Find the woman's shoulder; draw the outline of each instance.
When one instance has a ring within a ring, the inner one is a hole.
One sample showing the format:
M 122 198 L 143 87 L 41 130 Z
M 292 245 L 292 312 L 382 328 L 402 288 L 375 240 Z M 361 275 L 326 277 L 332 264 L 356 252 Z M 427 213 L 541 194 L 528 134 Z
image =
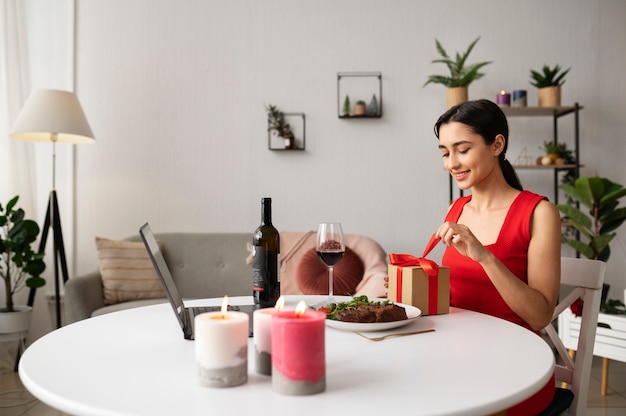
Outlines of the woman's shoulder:
M 547 224 L 554 224 L 558 223 L 560 228 L 561 219 L 559 211 L 555 204 L 551 203 L 548 198 L 528 191 L 521 191 L 527 195 L 524 196 L 532 210 L 532 219 L 534 223 Z
M 549 201 L 547 197 L 542 195 L 537 194 L 533 192 L 526 190 L 522 190 L 524 191 L 521 191 L 517 198 L 517 199 L 529 202 L 530 203 L 538 203 L 543 200 L 548 201 Z
M 524 207 L 531 211 L 535 211 L 538 209 L 542 211 L 552 212 L 556 212 L 558 215 L 558 210 L 554 204 L 545 196 L 537 194 L 527 190 L 524 190 L 519 193 L 513 204 L 517 205 L 517 209 Z

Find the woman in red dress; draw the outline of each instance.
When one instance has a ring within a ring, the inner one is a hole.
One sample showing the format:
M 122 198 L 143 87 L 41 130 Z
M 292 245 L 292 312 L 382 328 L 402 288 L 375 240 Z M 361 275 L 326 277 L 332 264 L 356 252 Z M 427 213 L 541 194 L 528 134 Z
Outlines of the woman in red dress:
M 551 321 L 558 295 L 560 280 L 560 254 L 561 240 L 560 217 L 557 208 L 544 197 L 523 190 L 515 171 L 505 156 L 508 144 L 508 125 L 505 115 L 497 105 L 487 100 L 466 102 L 451 108 L 439 118 L 434 128 L 443 158 L 444 166 L 455 180 L 459 188 L 465 191 L 471 190 L 471 195 L 457 199 L 449 210 L 444 223 L 437 229 L 437 234 L 447 246 L 441 264 L 450 268 L 451 305 L 493 315 L 519 324 L 537 333 Z M 530 415 L 539 413 L 551 402 L 555 386 L 552 379 L 539 393 L 507 411 L 508 415 Z

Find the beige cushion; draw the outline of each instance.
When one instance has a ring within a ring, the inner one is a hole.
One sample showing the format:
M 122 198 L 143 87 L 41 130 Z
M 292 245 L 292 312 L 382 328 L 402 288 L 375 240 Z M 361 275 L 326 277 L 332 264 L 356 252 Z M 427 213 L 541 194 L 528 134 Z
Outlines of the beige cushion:
M 103 285 L 104 297 L 104 303 L 108 305 L 133 300 L 164 298 L 165 296 L 161 284 L 143 243 L 139 242 L 121 241 L 96 237 L 96 245 Z

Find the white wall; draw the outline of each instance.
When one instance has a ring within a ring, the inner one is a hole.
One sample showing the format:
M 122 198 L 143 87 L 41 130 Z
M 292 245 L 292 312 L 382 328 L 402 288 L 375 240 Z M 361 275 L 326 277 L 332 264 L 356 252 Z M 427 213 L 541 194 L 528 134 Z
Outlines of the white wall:
M 271 0 L 202 1 L 146 0 L 78 1 L 77 90 L 98 143 L 76 148 L 75 272 L 81 274 L 97 268 L 94 236 L 121 238 L 134 234 L 145 220 L 157 231 L 253 231 L 260 219 L 260 197 L 273 196 L 275 225 L 282 230 L 314 229 L 320 220 L 342 221 L 345 232 L 370 235 L 389 252 L 421 253 L 430 235 L 441 222 L 448 204 L 448 177 L 443 168 L 431 126 L 445 109 L 445 89 L 437 84 L 421 88 L 428 75 L 444 71 L 429 62 L 437 57 L 433 40 L 437 37 L 450 52 L 464 50 L 475 37 L 482 36 L 469 61 L 493 60 L 484 77 L 470 87 L 470 98 L 493 98 L 499 90 L 528 89 L 530 105 L 536 105 L 536 91 L 528 83 L 530 69 L 538 69 L 544 64 L 572 67 L 563 91 L 563 105 L 581 104 L 582 174 L 599 174 L 624 184 L 626 83 L 623 73 L 626 62 L 626 1 L 493 1 L 325 0 L 309 1 Z M 338 120 L 336 73 L 342 71 L 382 71 L 384 115 L 380 120 Z M 265 104 L 276 104 L 286 112 L 306 112 L 306 152 L 272 152 L 267 149 Z M 513 119 L 509 159 L 514 160 L 523 148 L 539 157 L 541 143 L 552 138 L 551 119 Z M 626 266 L 626 227 L 621 227 L 606 278 L 614 287 L 611 297 L 621 297 Z M 551 173 L 520 173 L 527 188 L 552 197 Z M 573 119 L 565 118 L 559 126 L 563 141 L 572 134 Z

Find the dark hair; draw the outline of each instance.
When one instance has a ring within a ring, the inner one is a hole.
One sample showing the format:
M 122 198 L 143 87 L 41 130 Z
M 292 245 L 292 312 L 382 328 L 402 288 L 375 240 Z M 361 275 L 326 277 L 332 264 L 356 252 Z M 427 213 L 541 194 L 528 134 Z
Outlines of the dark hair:
M 499 164 L 507 183 L 512 187 L 518 190 L 523 190 L 521 183 L 514 169 L 510 163 L 506 158 L 506 151 L 508 147 L 509 137 L 509 132 L 508 123 L 505 115 L 498 105 L 486 99 L 465 102 L 452 107 L 439 117 L 434 127 L 434 132 L 438 139 L 441 125 L 451 122 L 459 122 L 465 124 L 476 134 L 480 135 L 488 146 L 492 144 L 498 134 L 502 134 L 505 139 L 504 147 L 499 156 Z

